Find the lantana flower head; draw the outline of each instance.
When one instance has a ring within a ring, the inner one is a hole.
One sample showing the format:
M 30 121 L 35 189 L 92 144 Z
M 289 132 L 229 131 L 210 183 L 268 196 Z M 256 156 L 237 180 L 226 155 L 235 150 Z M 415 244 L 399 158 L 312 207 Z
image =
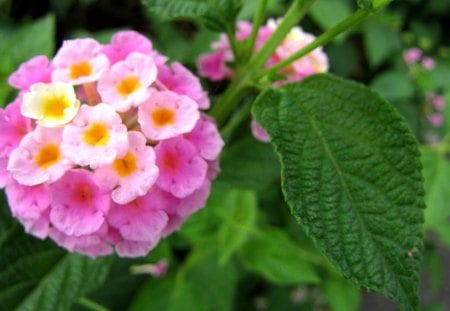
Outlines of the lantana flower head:
M 16 100 L 0 111 L 0 186 L 5 188 L 12 215 L 22 223 L 27 232 L 39 238 L 49 237 L 66 250 L 94 257 L 115 253 L 123 257 L 144 256 L 159 243 L 160 239 L 178 229 L 189 215 L 205 205 L 212 180 L 218 171 L 218 159 L 223 143 L 214 121 L 203 116 L 199 109 L 209 108 L 209 100 L 197 77 L 179 63 L 167 64 L 168 58 L 154 49 L 150 40 L 134 31 L 116 33 L 109 44 L 103 45 L 90 38 L 65 41 L 52 60 L 40 55 L 27 61 L 12 74 L 8 82 L 20 91 Z

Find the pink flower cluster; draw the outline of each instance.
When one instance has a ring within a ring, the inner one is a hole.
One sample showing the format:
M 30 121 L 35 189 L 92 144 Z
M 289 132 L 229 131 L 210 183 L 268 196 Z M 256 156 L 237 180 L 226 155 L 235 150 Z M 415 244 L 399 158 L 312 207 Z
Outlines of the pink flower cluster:
M 221 34 L 220 39 L 212 44 L 213 52 L 204 54 L 199 57 L 197 64 L 199 74 L 213 81 L 217 81 L 230 78 L 234 75 L 234 71 L 228 64 L 235 60 L 228 40 L 225 34 Z M 320 46 L 300 59 L 281 69 L 278 73 L 286 79 L 278 81 L 274 85 L 280 85 L 286 82 L 299 81 L 309 75 L 328 71 L 329 67 L 328 58 Z M 314 35 L 304 32 L 301 28 L 297 26 L 290 31 L 268 60 L 264 67 L 269 68 L 292 55 L 315 40 Z M 263 26 L 258 31 L 254 49 L 257 53 L 278 27 L 279 22 L 271 19 Z M 236 40 L 240 42 L 248 39 L 252 30 L 251 23 L 244 21 L 240 21 L 237 26 Z M 253 120 L 251 123 L 251 129 L 254 137 L 261 141 L 265 142 L 269 141 L 269 136 L 265 130 L 259 126 L 257 122 Z
M 431 112 L 427 116 L 430 123 L 433 127 L 437 128 L 441 127 L 444 123 L 444 117 L 443 113 L 445 108 L 445 100 L 443 96 L 434 93 L 430 93 L 426 95 L 426 100 L 428 104 L 431 104 L 430 107 Z
M 156 246 L 160 239 L 178 229 L 187 217 L 205 205 L 212 181 L 218 173 L 218 157 L 224 145 L 214 121 L 199 110 L 209 108 L 209 100 L 198 79 L 187 69 L 179 63 L 168 64 L 166 57 L 156 52 L 147 38 L 133 31 L 123 31 L 115 34 L 109 44 L 103 45 L 90 38 L 65 41 L 51 61 L 44 56 L 37 56 L 22 64 L 9 78 L 9 83 L 20 91 L 17 98 L 4 109 L 0 109 L 0 186 L 5 188 L 12 215 L 22 223 L 26 231 L 40 238 L 49 237 L 65 249 L 94 257 L 115 253 L 124 257 L 143 256 Z
M 416 63 L 420 63 L 421 67 L 426 70 L 431 70 L 435 68 L 436 64 L 435 60 L 432 58 L 423 54 L 423 52 L 420 48 L 414 47 L 407 50 L 403 52 L 403 58 L 406 64 L 411 65 L 415 64 Z
M 213 52 L 201 55 L 198 60 L 198 70 L 200 75 L 208 78 L 213 81 L 232 78 L 234 70 L 227 65 L 234 60 L 229 41 L 225 34 L 221 34 L 220 39 L 212 44 Z M 286 77 L 286 81 L 298 81 L 309 75 L 328 71 L 329 65 L 327 56 L 323 51 L 321 46 L 283 69 L 278 73 Z M 290 31 L 268 60 L 265 66 L 269 68 L 290 56 L 312 42 L 315 38 L 312 34 L 304 32 L 301 28 L 297 26 Z M 271 18 L 267 23 L 259 29 L 255 45 L 255 53 L 259 50 L 271 36 L 277 28 L 279 23 Z M 239 43 L 249 38 L 252 28 L 251 22 L 243 21 L 239 21 L 237 29 L 236 38 Z

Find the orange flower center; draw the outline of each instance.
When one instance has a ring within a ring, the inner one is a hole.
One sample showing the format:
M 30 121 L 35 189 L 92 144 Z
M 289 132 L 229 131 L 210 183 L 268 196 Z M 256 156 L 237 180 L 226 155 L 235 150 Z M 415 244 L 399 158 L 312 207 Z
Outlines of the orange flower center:
M 126 177 L 132 174 L 137 168 L 137 164 L 136 159 L 133 153 L 129 152 L 121 159 L 116 159 L 113 163 L 113 168 L 116 173 L 121 177 Z
M 74 192 L 74 200 L 80 202 L 78 203 L 88 204 L 90 203 L 93 197 L 93 195 L 92 190 L 90 186 L 85 184 L 79 184 Z
M 140 83 L 137 77 L 135 76 L 129 76 L 125 78 L 117 85 L 117 91 L 121 94 L 126 96 L 134 92 L 140 87 Z
M 85 60 L 77 64 L 70 66 L 70 78 L 73 79 L 77 79 L 81 77 L 88 76 L 92 73 L 92 68 L 89 62 Z
M 54 144 L 49 144 L 45 146 L 37 153 L 35 157 L 35 161 L 37 165 L 41 168 L 46 169 L 58 162 L 60 160 L 61 156 L 58 145 Z
M 91 124 L 89 128 L 85 131 L 83 137 L 83 141 L 89 145 L 94 146 L 103 146 L 107 145 L 108 142 L 110 137 L 108 129 L 105 125 L 104 123 L 97 122 L 92 124 Z
M 173 124 L 175 121 L 175 114 L 173 110 L 165 108 L 157 108 L 152 112 L 151 117 L 153 121 L 153 122 L 156 126 L 161 127 Z

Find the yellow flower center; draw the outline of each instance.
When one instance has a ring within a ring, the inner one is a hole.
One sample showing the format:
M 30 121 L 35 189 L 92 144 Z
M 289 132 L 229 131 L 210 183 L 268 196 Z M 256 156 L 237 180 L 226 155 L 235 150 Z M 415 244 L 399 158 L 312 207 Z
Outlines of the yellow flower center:
M 70 99 L 63 93 L 54 93 L 44 98 L 42 105 L 42 113 L 46 118 L 59 120 L 65 118 L 65 109 L 70 108 L 71 104 Z
M 97 122 L 92 124 L 91 124 L 88 129 L 84 132 L 83 139 L 83 141 L 89 145 L 94 146 L 104 146 L 108 143 L 110 136 L 108 129 L 105 125 L 104 123 Z
M 153 121 L 153 122 L 156 126 L 161 127 L 173 124 L 175 121 L 175 114 L 173 110 L 165 108 L 157 108 L 152 112 L 151 117 Z
M 120 94 L 124 95 L 128 95 L 134 92 L 140 87 L 140 83 L 137 77 L 135 76 L 129 76 L 125 78 L 117 85 L 117 90 Z
M 135 157 L 133 153 L 129 152 L 121 159 L 116 159 L 113 163 L 113 168 L 116 173 L 121 177 L 126 177 L 132 174 L 137 168 L 136 158 Z
M 89 62 L 85 60 L 77 64 L 70 66 L 70 78 L 73 79 L 77 79 L 81 77 L 88 76 L 92 73 L 92 68 Z
M 60 153 L 58 145 L 54 144 L 49 144 L 45 146 L 36 154 L 35 159 L 36 164 L 41 168 L 46 169 L 58 162 L 61 158 L 61 153 Z

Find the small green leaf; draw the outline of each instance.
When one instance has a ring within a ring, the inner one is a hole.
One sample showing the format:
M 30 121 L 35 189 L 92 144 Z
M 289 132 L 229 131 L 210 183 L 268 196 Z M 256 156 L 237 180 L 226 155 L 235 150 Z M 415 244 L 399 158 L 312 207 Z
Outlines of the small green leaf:
M 389 70 L 391 71 L 386 71 L 376 76 L 371 85 L 373 89 L 379 92 L 382 96 L 391 101 L 405 100 L 414 95 L 415 89 L 413 82 L 406 71 L 402 70 Z
M 359 288 L 354 285 L 347 280 L 340 277 L 333 276 L 326 277 L 323 285 L 325 297 L 329 305 L 333 311 L 355 311 L 359 310 L 359 306 L 361 301 L 361 297 Z
M 422 151 L 422 156 L 423 170 L 425 182 L 425 197 L 427 208 L 425 211 L 425 227 L 433 230 L 438 233 L 440 237 L 446 244 L 450 246 L 450 190 L 450 161 L 445 153 L 434 149 L 424 148 Z
M 263 190 L 275 181 L 279 179 L 279 172 L 280 170 L 279 161 L 270 144 L 259 142 L 252 138 L 245 138 L 225 149 L 221 157 L 221 173 L 218 178 L 218 181 L 225 183 L 233 187 L 252 190 Z
M 400 304 L 407 310 L 414 310 L 418 303 L 417 289 L 422 249 L 423 195 L 418 146 L 404 121 L 392 107 L 376 93 L 362 85 L 324 74 L 312 76 L 298 83 L 287 84 L 280 88 L 266 90 L 256 100 L 253 111 L 255 118 L 268 132 L 282 163 L 282 184 L 285 197 L 294 215 L 317 245 L 343 274 L 360 285 L 387 296 Z
M 1 38 L 0 43 L 0 72 L 0 100 L 3 107 L 8 95 L 13 89 L 7 83 L 7 77 L 23 62 L 37 55 L 42 55 L 51 56 L 54 51 L 55 39 L 55 18 L 52 14 L 47 16 L 19 28 Z
M 103 281 L 108 273 L 112 257 L 103 258 L 95 260 L 75 254 L 68 254 L 49 241 L 39 241 L 21 232 L 19 234 L 11 237 L 0 246 L 0 300 L 5 310 L 49 310 L 66 310 L 83 295 L 99 286 Z
M 374 68 L 380 65 L 391 57 L 394 52 L 400 48 L 400 38 L 397 30 L 390 23 L 379 18 L 377 14 L 371 18 L 366 20 L 363 28 L 364 42 L 365 48 L 369 63 Z
M 279 229 L 271 228 L 264 231 L 253 239 L 248 241 L 241 252 L 244 263 L 249 269 L 259 273 L 272 282 L 279 284 L 285 284 L 318 283 L 319 279 L 312 265 L 304 259 L 302 250 L 290 238 L 287 233 Z
M 352 11 L 351 7 L 347 1 L 322 0 L 320 1 L 316 1 L 311 7 L 309 13 L 313 19 L 323 30 L 327 30 L 331 28 L 343 20 L 351 15 Z M 341 35 L 338 38 L 342 40 L 349 32 Z
M 225 204 L 230 207 L 228 211 L 226 221 L 223 225 L 219 233 L 219 246 L 221 251 L 220 262 L 221 264 L 225 264 L 229 259 L 245 242 L 250 234 L 254 229 L 256 219 L 257 205 L 255 193 L 248 191 L 241 191 L 237 190 L 231 192 L 226 199 Z
M 368 10 L 372 10 L 373 9 L 373 5 L 372 0 L 357 0 L 357 4 L 360 9 Z

